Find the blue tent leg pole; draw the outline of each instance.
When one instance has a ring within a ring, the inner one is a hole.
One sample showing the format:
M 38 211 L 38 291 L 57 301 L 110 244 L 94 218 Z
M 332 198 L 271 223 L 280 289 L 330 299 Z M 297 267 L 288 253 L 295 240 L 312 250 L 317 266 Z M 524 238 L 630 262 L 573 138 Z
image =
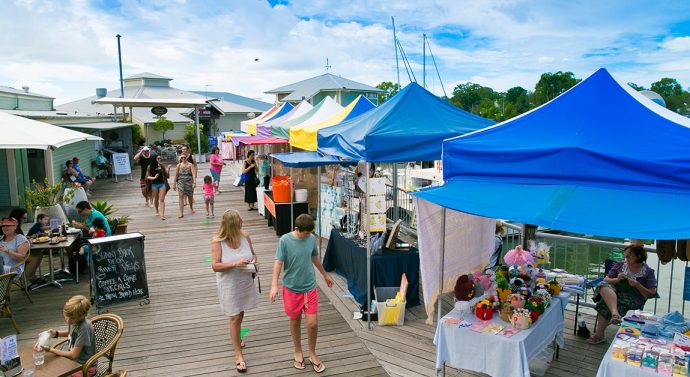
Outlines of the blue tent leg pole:
M 444 272 L 445 242 L 446 214 L 446 209 L 444 206 L 442 211 L 441 228 L 441 248 L 440 265 L 439 288 L 439 293 L 437 301 L 437 326 L 440 326 L 441 317 L 442 309 L 442 296 L 443 292 Z M 443 372 L 443 376 L 445 376 L 445 364 L 444 362 Z M 438 355 L 438 344 L 436 347 L 436 352 Z M 437 376 L 439 375 L 439 371 L 437 369 Z
M 368 321 L 368 330 L 372 331 L 371 316 L 371 259 L 370 246 L 371 242 L 370 235 L 370 226 L 368 206 L 369 192 L 369 171 L 370 163 L 367 161 L 366 168 L 365 192 L 363 208 L 366 233 L 366 248 L 367 264 L 366 268 L 367 284 L 367 296 L 368 316 L 367 323 Z

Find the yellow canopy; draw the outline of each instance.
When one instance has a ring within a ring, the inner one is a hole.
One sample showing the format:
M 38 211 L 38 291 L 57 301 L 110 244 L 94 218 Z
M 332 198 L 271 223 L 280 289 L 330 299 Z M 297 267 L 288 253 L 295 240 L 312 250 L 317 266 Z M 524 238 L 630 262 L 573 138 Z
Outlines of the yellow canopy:
M 329 127 L 340 123 L 345 120 L 362 98 L 361 94 L 346 107 L 328 119 L 316 124 L 306 125 L 298 125 L 290 128 L 289 141 L 291 146 L 309 151 L 313 151 L 317 150 L 317 131 L 322 128 Z

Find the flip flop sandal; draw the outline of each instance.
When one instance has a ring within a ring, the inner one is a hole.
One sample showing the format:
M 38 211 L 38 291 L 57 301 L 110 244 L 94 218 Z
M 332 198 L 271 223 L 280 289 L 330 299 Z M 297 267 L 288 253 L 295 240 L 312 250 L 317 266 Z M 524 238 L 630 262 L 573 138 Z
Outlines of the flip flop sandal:
M 299 370 L 303 370 L 306 368 L 305 363 L 303 358 L 302 361 L 300 361 L 294 360 L 294 362 L 293 364 L 294 368 Z
M 245 373 L 247 372 L 247 368 L 245 363 L 244 361 L 242 362 L 236 363 L 236 368 L 239 373 Z
M 311 363 L 315 372 L 318 373 L 322 373 L 326 368 L 323 362 L 319 363 L 314 363 L 310 358 L 309 360 Z
M 246 341 L 242 340 L 241 340 L 240 344 L 241 348 L 245 348 L 247 344 Z
M 610 324 L 618 326 L 619 325 L 621 325 L 622 321 L 620 316 L 618 315 L 613 315 L 611 319 Z

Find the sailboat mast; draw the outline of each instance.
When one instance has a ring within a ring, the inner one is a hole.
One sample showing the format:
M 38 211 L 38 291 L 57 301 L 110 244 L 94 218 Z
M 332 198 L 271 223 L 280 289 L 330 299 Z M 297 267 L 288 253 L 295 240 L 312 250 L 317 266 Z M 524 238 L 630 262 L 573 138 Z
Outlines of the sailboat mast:
M 397 81 L 398 87 L 400 87 L 400 81 L 399 64 L 398 51 L 397 40 L 395 24 L 395 20 L 393 16 L 391 18 L 392 21 L 393 33 L 394 40 L 393 40 L 395 52 L 396 63 L 396 67 Z
M 423 34 L 423 86 L 426 90 L 426 34 Z

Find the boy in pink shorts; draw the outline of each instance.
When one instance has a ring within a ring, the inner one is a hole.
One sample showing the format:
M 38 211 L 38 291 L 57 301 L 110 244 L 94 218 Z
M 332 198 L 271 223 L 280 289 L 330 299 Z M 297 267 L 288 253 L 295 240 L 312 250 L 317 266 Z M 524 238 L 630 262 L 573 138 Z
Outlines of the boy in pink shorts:
M 278 279 L 284 266 L 283 287 L 282 291 L 285 314 L 290 318 L 290 327 L 294 348 L 294 368 L 299 369 L 305 369 L 305 361 L 303 355 L 301 343 L 301 326 L 302 310 L 306 317 L 309 353 L 309 359 L 316 373 L 322 373 L 326 368 L 315 352 L 318 327 L 317 317 L 318 307 L 318 295 L 314 267 L 321 273 L 329 288 L 333 286 L 333 281 L 323 268 L 317 249 L 316 239 L 312 233 L 314 229 L 314 220 L 310 215 L 302 214 L 296 218 L 294 231 L 283 235 L 278 242 L 276 253 L 276 259 L 273 270 L 272 285 L 270 295 L 270 302 L 273 303 L 278 295 Z

